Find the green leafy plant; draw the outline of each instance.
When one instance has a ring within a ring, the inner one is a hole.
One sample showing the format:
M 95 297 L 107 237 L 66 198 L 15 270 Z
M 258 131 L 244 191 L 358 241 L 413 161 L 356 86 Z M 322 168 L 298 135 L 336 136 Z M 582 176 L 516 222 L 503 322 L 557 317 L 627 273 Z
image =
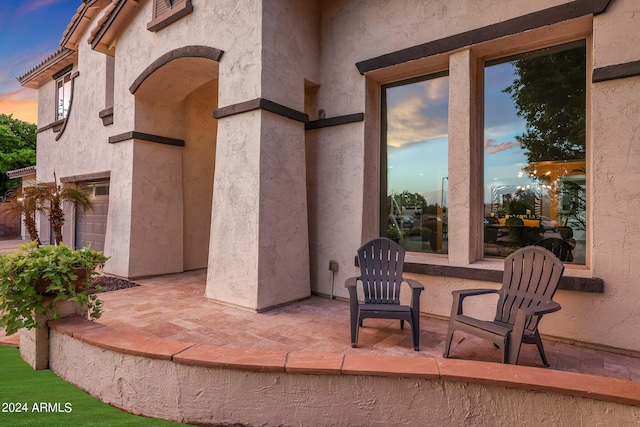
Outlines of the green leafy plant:
M 387 229 L 387 237 L 390 239 L 395 240 L 400 239 L 400 233 L 398 229 L 393 225 L 389 225 L 389 226 Z
M 59 318 L 55 305 L 57 301 L 71 301 L 79 307 L 87 306 L 89 317 L 95 319 L 100 318 L 102 311 L 102 303 L 93 292 L 100 289 L 92 288 L 91 279 L 99 273 L 95 269 L 102 266 L 108 259 L 103 253 L 87 248 L 76 250 L 68 247 L 62 243 L 56 246 L 49 245 L 39 246 L 36 241 L 21 245 L 19 249 L 11 253 L 0 256 L 0 327 L 4 327 L 8 336 L 22 328 L 33 329 L 41 326 L 37 320 L 38 315 L 50 315 L 55 319 Z

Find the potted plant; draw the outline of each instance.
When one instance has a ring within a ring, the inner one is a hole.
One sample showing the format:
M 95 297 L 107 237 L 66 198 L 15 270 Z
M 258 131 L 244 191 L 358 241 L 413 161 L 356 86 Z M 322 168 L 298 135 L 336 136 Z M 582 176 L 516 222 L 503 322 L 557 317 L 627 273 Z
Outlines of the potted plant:
M 95 270 L 104 264 L 108 258 L 101 253 L 88 248 L 76 250 L 68 247 L 62 243 L 56 246 L 48 245 L 39 246 L 36 241 L 21 245 L 19 250 L 0 256 L 0 327 L 4 327 L 8 336 L 23 328 L 29 329 L 41 327 L 37 320 L 39 316 L 49 316 L 55 319 L 60 318 L 55 305 L 60 301 L 74 302 L 79 307 L 86 306 L 90 318 L 95 319 L 99 318 L 102 312 L 102 303 L 93 292 L 91 278 L 99 273 Z

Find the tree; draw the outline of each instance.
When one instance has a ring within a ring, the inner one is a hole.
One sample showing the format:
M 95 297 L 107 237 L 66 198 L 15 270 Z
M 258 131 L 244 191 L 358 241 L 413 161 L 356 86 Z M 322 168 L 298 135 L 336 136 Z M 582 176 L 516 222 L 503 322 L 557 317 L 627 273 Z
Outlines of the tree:
M 60 184 L 55 183 L 37 183 L 32 187 L 30 195 L 37 200 L 37 205 L 39 209 L 47 212 L 48 219 L 54 234 L 56 246 L 62 242 L 62 229 L 65 219 L 63 207 L 64 202 L 70 202 L 79 207 L 84 211 L 93 209 L 93 203 L 89 192 L 73 183 L 66 183 Z
M 421 194 L 417 193 L 412 193 L 405 189 L 402 193 L 391 193 L 395 200 L 398 205 L 407 208 L 423 208 L 426 204 L 426 200 Z
M 41 244 L 36 226 L 35 217 L 36 212 L 45 211 L 54 234 L 56 246 L 62 242 L 62 229 L 65 219 L 63 207 L 64 202 L 70 202 L 79 207 L 84 211 L 93 209 L 93 202 L 88 191 L 72 183 L 66 183 L 58 184 L 56 180 L 54 183 L 37 183 L 31 186 L 14 190 L 10 195 L 8 213 L 15 216 L 23 215 L 25 227 L 31 239 Z
M 6 172 L 11 170 L 18 169 L 34 165 L 36 161 L 36 125 L 12 118 L 12 115 L 0 114 L 0 195 L 3 195 L 19 186 L 19 181 L 12 181 L 7 177 Z
M 5 211 L 6 214 L 12 217 L 22 217 L 26 230 L 32 241 L 36 241 L 40 246 L 41 242 L 37 230 L 35 215 L 38 210 L 37 199 L 31 194 L 33 191 L 33 187 L 26 187 L 24 188 L 17 188 L 9 193 L 9 202 L 8 207 Z
M 530 163 L 551 160 L 573 160 L 585 158 L 586 70 L 586 47 L 571 49 L 514 61 L 517 77 L 511 85 L 505 89 L 515 102 L 518 115 L 526 119 L 526 132 L 517 138 L 523 148 Z

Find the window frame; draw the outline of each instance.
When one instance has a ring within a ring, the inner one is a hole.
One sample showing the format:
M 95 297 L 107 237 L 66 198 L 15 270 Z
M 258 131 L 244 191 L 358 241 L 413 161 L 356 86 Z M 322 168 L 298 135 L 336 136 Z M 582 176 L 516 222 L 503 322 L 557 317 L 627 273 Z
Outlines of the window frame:
M 153 0 L 152 11 L 152 20 L 147 25 L 147 30 L 153 32 L 159 31 L 187 15 L 193 11 L 193 6 L 191 0 Z
M 479 84 L 482 89 L 480 96 L 481 101 L 478 105 L 482 105 L 482 122 L 480 126 L 478 140 L 483 143 L 486 136 L 484 125 L 485 89 L 484 85 L 485 71 L 488 67 L 514 61 L 518 59 L 541 56 L 538 52 L 546 49 L 545 55 L 551 54 L 584 46 L 586 52 L 585 61 L 585 74 L 584 78 L 585 88 L 585 157 L 584 161 L 585 169 L 585 264 L 566 263 L 567 266 L 578 267 L 587 267 L 589 263 L 590 221 L 591 215 L 589 215 L 591 183 L 590 177 L 591 163 L 589 154 L 590 150 L 590 134 L 589 130 L 590 122 L 590 76 L 593 70 L 591 35 L 580 37 L 574 38 L 568 41 L 556 41 L 531 48 L 510 52 L 505 55 L 492 55 L 491 59 L 481 58 L 479 66 L 478 79 L 483 81 Z M 483 148 L 481 162 L 483 175 L 482 184 L 482 195 L 483 219 L 485 216 L 485 185 L 484 179 L 486 154 Z M 481 261 L 501 261 L 506 257 L 486 256 L 484 241 L 479 244 L 483 245 Z M 550 162 L 563 161 L 559 160 L 550 160 Z M 562 200 L 562 193 L 557 195 Z M 484 238 L 484 229 L 482 234 Z
M 389 207 L 387 201 L 389 197 L 388 190 L 388 172 L 387 149 L 388 145 L 387 134 L 388 127 L 387 126 L 387 89 L 393 88 L 436 79 L 443 77 L 449 77 L 449 69 L 439 71 L 431 72 L 417 76 L 380 85 L 381 116 L 380 121 L 380 181 L 379 222 L 379 236 L 387 237 L 387 228 Z M 441 256 L 447 254 L 426 253 L 430 255 L 437 255 Z M 423 252 L 414 252 L 418 254 Z
M 516 34 L 470 46 L 430 57 L 415 65 L 404 63 L 370 75 L 371 82 L 379 87 L 378 113 L 380 137 L 379 152 L 379 184 L 376 210 L 379 216 L 374 233 L 378 235 L 385 235 L 382 225 L 386 212 L 382 207 L 386 193 L 386 128 L 382 125 L 385 101 L 382 88 L 395 83 L 423 77 L 443 70 L 443 57 L 447 57 L 450 80 L 449 129 L 449 207 L 457 206 L 452 197 L 454 192 L 461 191 L 460 198 L 468 199 L 469 212 L 459 212 L 449 216 L 449 250 L 447 255 L 425 253 L 407 252 L 407 263 L 418 265 L 442 265 L 487 269 L 501 269 L 502 259 L 484 258 L 483 224 L 484 210 L 484 152 L 483 148 L 484 128 L 484 71 L 485 63 L 541 49 L 548 48 L 581 40 L 585 41 L 587 54 L 586 65 L 586 98 L 585 131 L 587 201 L 586 218 L 587 223 L 585 235 L 586 244 L 585 265 L 566 265 L 573 271 L 589 271 L 591 262 L 590 244 L 592 240 L 592 179 L 591 166 L 593 162 L 591 152 L 591 82 L 589 77 L 593 71 L 593 27 L 591 19 L 578 19 L 569 23 L 555 24 L 550 28 L 532 30 L 530 34 Z M 456 136 L 462 142 L 456 147 L 452 146 L 452 114 L 458 117 L 460 107 L 465 107 L 469 115 L 461 118 L 466 122 Z M 463 146 L 469 152 L 464 154 L 469 160 L 468 164 L 452 162 L 453 151 Z M 452 113 L 452 99 L 454 90 L 469 100 L 468 105 L 458 101 Z M 451 178 L 463 172 L 464 187 L 458 191 Z M 464 84 L 455 81 L 455 74 L 465 79 Z M 402 80 L 393 77 L 402 75 Z
M 55 104 L 54 113 L 54 122 L 64 120 L 68 115 L 69 109 L 65 115 L 63 107 L 62 115 L 60 112 L 60 90 L 63 90 L 62 102 L 64 107 L 64 101 L 66 100 L 68 105 L 71 105 L 72 92 L 70 89 L 72 81 L 72 70 L 73 66 L 68 66 L 54 75 L 53 79 L 55 83 L 55 91 L 54 100 Z M 65 94 L 64 87 L 68 82 L 69 88 L 69 93 Z

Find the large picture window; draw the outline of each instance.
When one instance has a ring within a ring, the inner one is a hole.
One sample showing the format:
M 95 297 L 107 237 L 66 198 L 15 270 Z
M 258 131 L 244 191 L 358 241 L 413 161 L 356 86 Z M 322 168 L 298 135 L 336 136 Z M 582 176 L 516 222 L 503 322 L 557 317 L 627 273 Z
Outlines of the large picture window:
M 485 257 L 503 257 L 520 247 L 528 245 L 541 245 L 553 250 L 563 261 L 576 264 L 585 264 L 586 198 L 586 52 L 585 42 L 581 41 L 486 63 L 484 71 L 484 251 Z
M 382 103 L 384 110 L 382 121 L 382 165 L 381 235 L 397 240 L 407 251 L 447 254 L 448 250 L 447 225 L 448 211 L 447 207 L 448 171 L 448 113 L 449 79 L 447 72 L 382 86 Z

